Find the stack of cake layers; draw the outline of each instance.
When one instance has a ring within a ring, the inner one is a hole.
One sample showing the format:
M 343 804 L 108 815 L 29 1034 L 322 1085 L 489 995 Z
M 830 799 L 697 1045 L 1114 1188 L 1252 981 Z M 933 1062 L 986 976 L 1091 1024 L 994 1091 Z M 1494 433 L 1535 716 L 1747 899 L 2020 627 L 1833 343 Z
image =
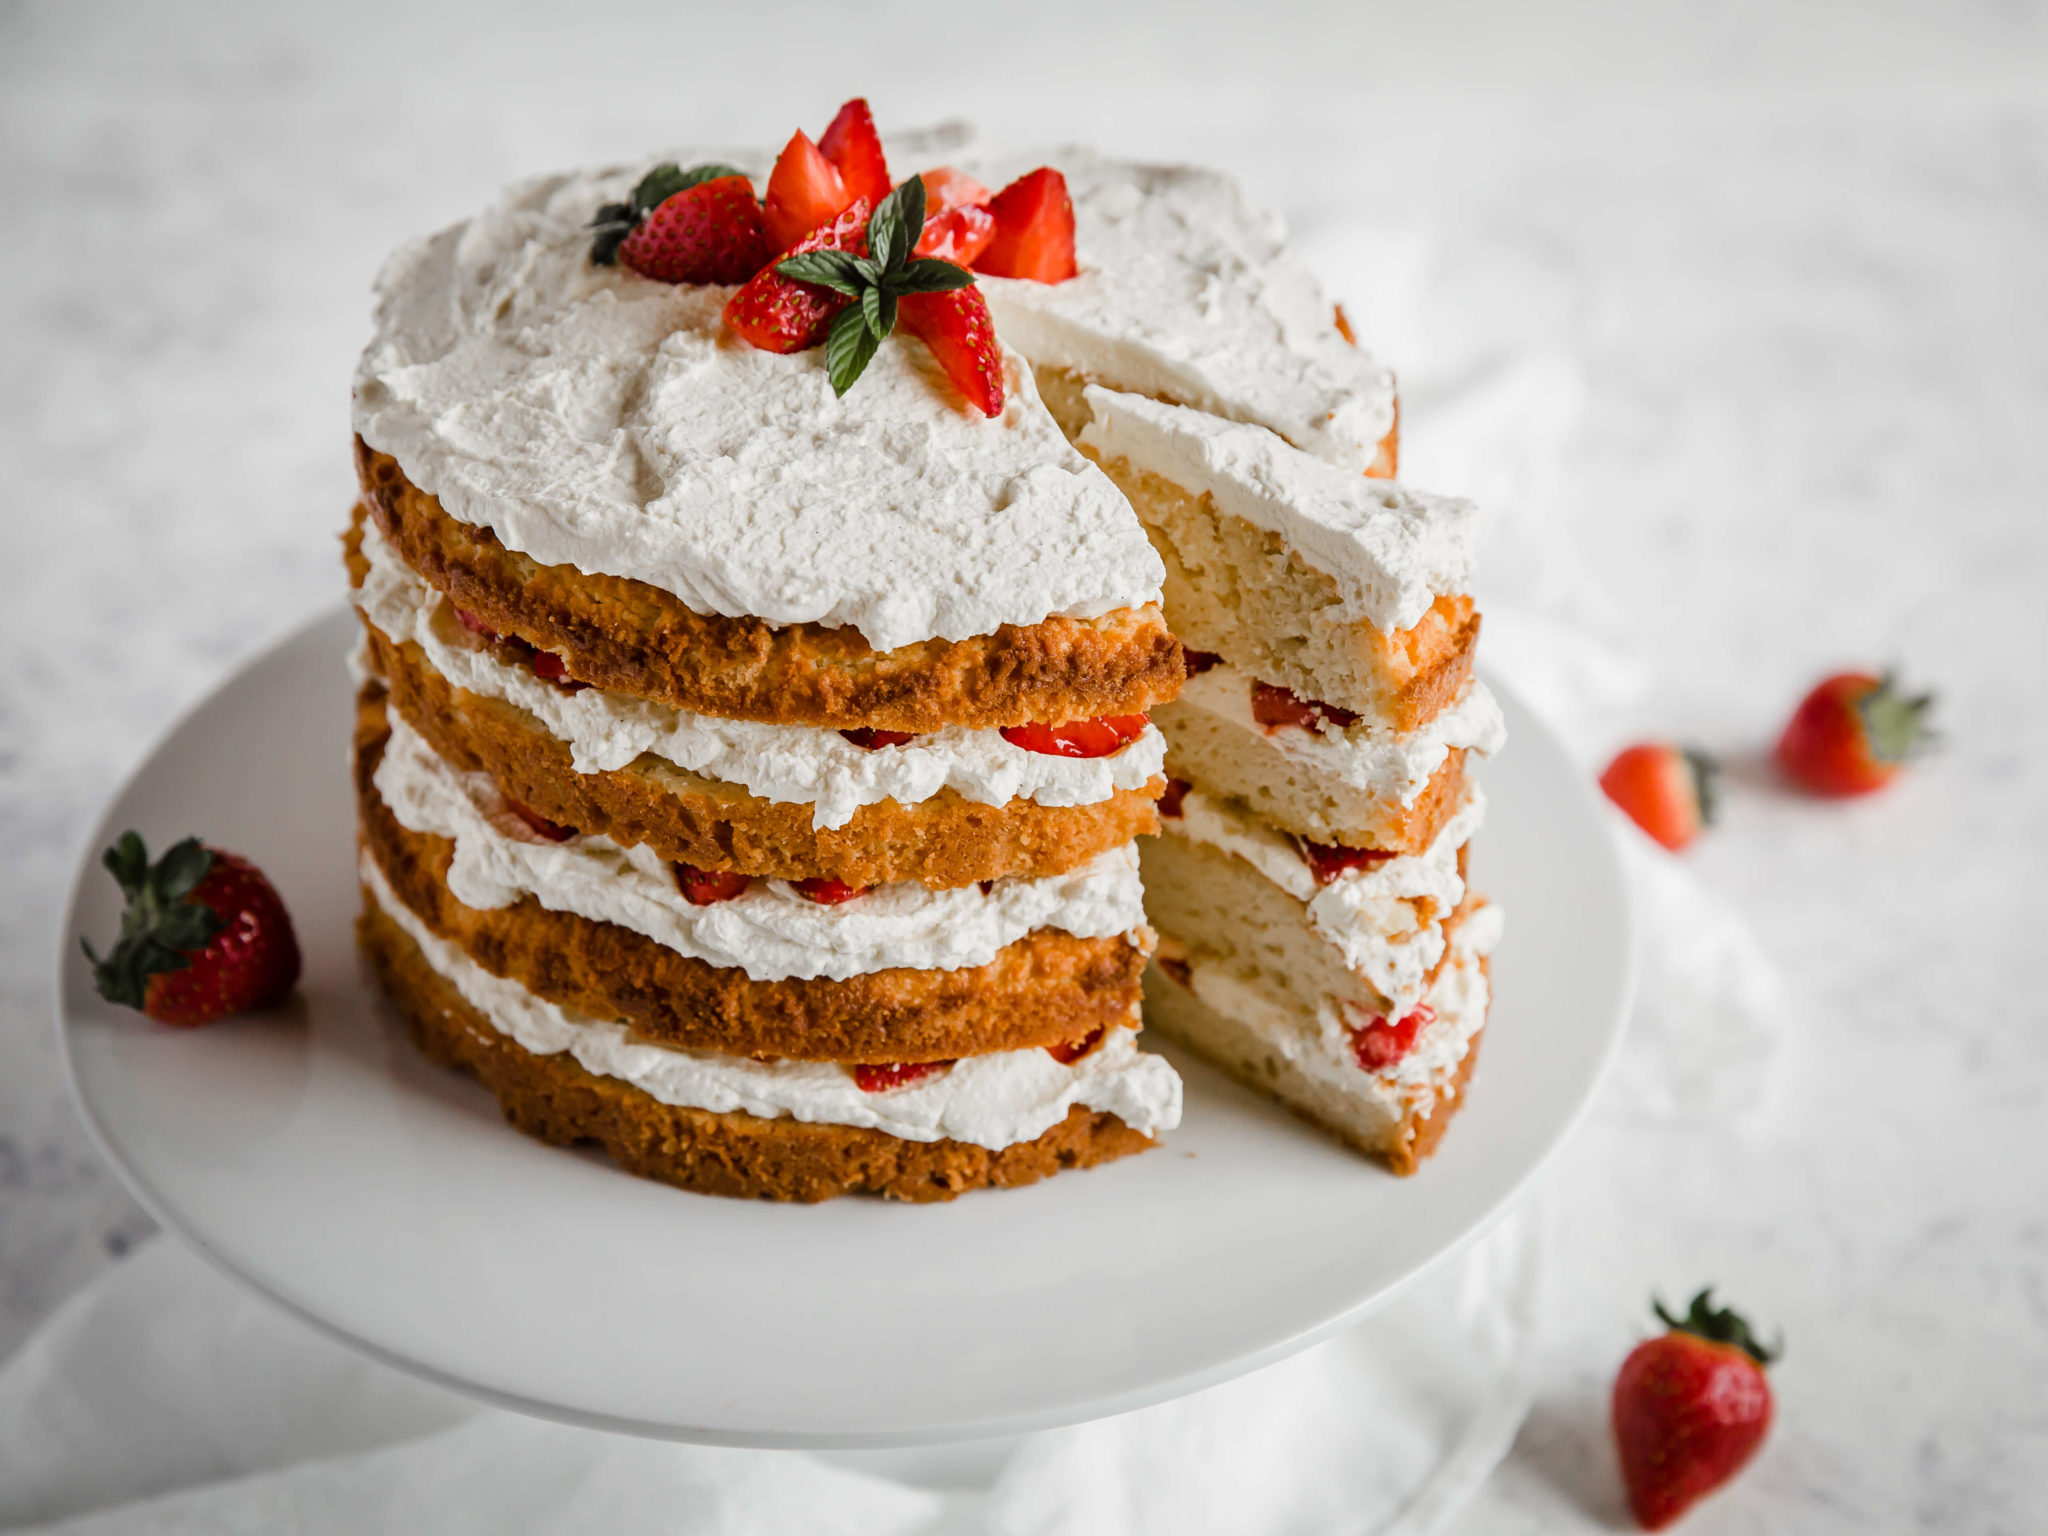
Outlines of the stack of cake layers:
M 514 188 L 483 215 L 397 253 L 380 277 L 377 327 L 354 390 L 361 494 L 346 553 L 363 629 L 356 757 L 365 951 L 429 1056 L 473 1070 L 517 1126 L 549 1142 L 596 1141 L 628 1169 L 704 1192 L 808 1200 L 864 1189 L 914 1201 L 1025 1181 L 1142 1149 L 1179 1119 L 1179 1077 L 1137 1046 L 1141 975 L 1150 950 L 1133 837 L 1156 829 L 1164 743 L 1142 714 L 1179 690 L 1184 663 L 1156 605 L 1162 568 L 1123 497 L 1062 435 L 1013 355 L 1000 419 L 971 414 L 917 343 L 884 346 L 855 390 L 836 398 L 817 353 L 784 356 L 733 345 L 718 323 L 727 288 L 668 285 L 589 261 L 591 217 L 632 188 L 630 172 L 557 177 Z M 1121 718 L 1121 747 L 1085 758 L 1048 751 L 1043 726 Z
M 1399 1173 L 1412 1173 L 1442 1136 L 1472 1071 L 1488 1005 L 1487 956 L 1501 932 L 1500 913 L 1466 888 L 1467 849 L 1486 806 L 1472 767 L 1504 742 L 1499 706 L 1472 672 L 1480 622 L 1471 600 L 1473 508 L 1396 485 L 1398 410 L 1392 375 L 1360 347 L 1271 217 L 1247 206 L 1233 181 L 1196 169 L 1124 165 L 1076 149 L 1056 154 L 1073 188 L 1082 276 L 1055 288 L 997 280 L 987 285 L 1002 336 L 1029 356 L 1063 429 L 1126 493 L 1164 562 L 1166 620 L 1187 649 L 1187 686 L 1153 713 L 1169 742 L 1163 837 L 1143 844 L 1147 911 L 1162 940 L 1145 992 L 1149 1021 Z

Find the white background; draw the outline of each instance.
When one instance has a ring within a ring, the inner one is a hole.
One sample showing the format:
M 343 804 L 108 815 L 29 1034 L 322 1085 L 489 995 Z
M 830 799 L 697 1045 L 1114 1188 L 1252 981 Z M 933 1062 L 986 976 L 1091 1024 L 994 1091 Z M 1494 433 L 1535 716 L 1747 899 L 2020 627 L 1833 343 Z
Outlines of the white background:
M 0 996 L 0 1357 L 65 1295 L 149 1228 L 90 1152 L 57 1080 L 47 984 L 58 902 L 88 816 L 171 717 L 238 663 L 340 593 L 336 538 L 349 496 L 345 390 L 375 264 L 395 242 L 461 215 L 514 175 L 685 142 L 778 140 L 860 91 L 889 126 L 967 115 L 1011 141 L 1091 140 L 1118 154 L 1220 163 L 1281 209 L 1405 384 L 1409 478 L 1489 500 L 1490 657 L 1536 677 L 1591 767 L 1632 734 L 1678 732 L 1731 758 L 1726 824 L 1687 861 L 1776 961 L 1788 989 L 1767 1033 L 1701 1043 L 1722 1069 L 1695 1095 L 1625 1066 L 1547 1180 L 1559 1240 L 1538 1402 L 1510 1460 L 1460 1530 L 1597 1530 L 1621 1508 L 1604 1429 L 1606 1383 L 1642 1326 L 1645 1295 L 1711 1281 L 1789 1337 L 1778 1429 L 1756 1469 L 1690 1529 L 2012 1531 L 2038 1524 L 2048 1490 L 2048 1016 L 2036 973 L 2048 908 L 2048 711 L 2048 16 L 2031 6 L 1442 6 L 677 4 L 460 12 L 423 5 L 0 8 Z M 1941 689 L 1945 751 L 1897 793 L 1853 807 L 1814 806 L 1780 792 L 1759 755 L 1806 680 L 1839 661 L 1895 661 Z

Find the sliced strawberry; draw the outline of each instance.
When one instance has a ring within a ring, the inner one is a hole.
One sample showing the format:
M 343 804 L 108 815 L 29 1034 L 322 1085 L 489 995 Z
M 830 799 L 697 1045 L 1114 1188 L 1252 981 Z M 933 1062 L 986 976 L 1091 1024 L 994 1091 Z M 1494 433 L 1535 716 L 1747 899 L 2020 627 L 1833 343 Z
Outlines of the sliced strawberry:
M 486 624 L 478 617 L 458 605 L 451 604 L 454 614 L 463 628 L 487 641 L 496 642 L 501 638 L 498 632 Z
M 1186 678 L 1194 678 L 1222 663 L 1222 658 L 1217 654 L 1183 646 L 1184 674 Z
M 1001 728 L 1001 735 L 1013 745 L 1033 753 L 1071 758 L 1097 758 L 1112 755 L 1143 734 L 1150 722 L 1144 713 L 1066 722 L 1055 725 L 1034 722 L 1019 726 Z
M 865 894 L 870 887 L 852 885 L 833 877 L 810 877 L 789 882 L 793 889 L 812 902 L 827 905 L 834 905 L 846 902 Z
M 845 102 L 819 141 L 818 149 L 839 173 L 846 194 L 852 198 L 866 198 L 878 204 L 892 189 L 882 145 L 866 100 L 860 97 Z
M 1317 886 L 1327 886 L 1352 869 L 1368 869 L 1397 856 L 1389 850 L 1353 848 L 1341 845 L 1322 844 L 1301 840 L 1300 845 Z
M 920 239 L 913 252 L 915 256 L 943 259 L 963 266 L 971 266 L 993 239 L 995 232 L 994 217 L 985 206 L 967 205 L 949 209 L 942 209 L 928 215 Z
M 302 960 L 290 917 L 274 886 L 258 867 L 237 855 L 184 838 L 152 864 L 140 835 L 130 830 L 108 849 L 102 861 L 121 887 L 125 900 L 120 940 L 104 960 L 83 940 L 97 990 L 108 1001 L 137 1009 L 156 1021 L 185 1028 L 282 1001 L 298 980 Z
M 951 1060 L 927 1062 L 870 1064 L 854 1064 L 852 1071 L 856 1084 L 863 1092 L 876 1093 L 910 1085 L 944 1072 L 955 1063 Z
M 926 189 L 928 208 L 940 210 L 988 204 L 992 196 L 988 188 L 975 179 L 949 165 L 922 172 L 921 177 Z
M 943 292 L 904 295 L 899 304 L 899 322 L 929 347 L 938 363 L 971 404 L 988 418 L 1001 416 L 1005 400 L 1003 359 L 986 302 L 978 287 L 966 287 Z
M 1049 167 L 1042 167 L 1023 176 L 994 196 L 989 205 L 996 222 L 996 234 L 975 265 L 979 272 L 1055 284 L 1077 276 L 1074 211 L 1063 174 Z
M 1069 1065 L 1091 1053 L 1103 1040 L 1104 1030 L 1098 1026 L 1079 1040 L 1046 1046 L 1046 1051 L 1058 1062 Z
M 1158 802 L 1158 813 L 1163 817 L 1180 820 L 1183 816 L 1183 803 L 1186 795 L 1192 788 L 1191 782 L 1178 778 L 1169 778 L 1165 789 Z
M 723 310 L 725 322 L 740 337 L 759 349 L 780 353 L 799 352 L 822 343 L 836 316 L 854 300 L 830 289 L 784 278 L 771 265 L 762 269 L 734 294 Z M 826 225 L 799 239 L 792 254 L 821 249 L 864 253 L 869 205 L 858 200 Z
M 1618 754 L 1599 778 L 1601 788 L 1642 830 L 1669 850 L 1677 851 L 1688 845 L 1713 820 L 1715 765 L 1705 754 L 1666 743 L 1637 743 Z
M 874 728 L 847 728 L 838 733 L 851 743 L 868 750 L 902 745 L 916 738 L 918 733 L 914 733 Z
M 541 678 L 554 684 L 563 691 L 573 693 L 587 688 L 592 685 L 570 677 L 563 659 L 555 653 L 547 651 L 535 651 L 531 660 L 532 670 Z
M 835 167 L 803 132 L 795 133 L 772 169 L 762 209 L 762 223 L 769 242 L 775 252 L 791 252 L 809 233 L 833 221 L 857 200 Z
M 1412 1050 L 1419 1032 L 1437 1017 L 1431 1007 L 1420 1005 L 1396 1023 L 1391 1023 L 1383 1016 L 1377 1016 L 1364 1027 L 1347 1026 L 1351 1037 L 1354 1055 L 1362 1071 L 1375 1072 L 1394 1066 Z
M 1251 709 L 1255 720 L 1268 730 L 1291 727 L 1314 731 L 1325 725 L 1338 728 L 1348 727 L 1360 718 L 1357 713 L 1316 700 L 1308 700 L 1279 685 L 1255 681 L 1252 688 Z
M 672 866 L 679 891 L 691 905 L 708 906 L 733 899 L 745 893 L 751 882 L 751 876 L 731 871 L 709 871 L 678 862 Z
M 508 807 L 522 822 L 538 835 L 552 842 L 564 842 L 578 835 L 577 829 L 547 818 L 518 800 L 506 796 L 506 802 Z
M 646 277 L 677 284 L 740 284 L 758 271 L 768 256 L 760 206 L 746 177 L 715 178 L 674 194 L 654 209 L 620 246 L 617 260 Z

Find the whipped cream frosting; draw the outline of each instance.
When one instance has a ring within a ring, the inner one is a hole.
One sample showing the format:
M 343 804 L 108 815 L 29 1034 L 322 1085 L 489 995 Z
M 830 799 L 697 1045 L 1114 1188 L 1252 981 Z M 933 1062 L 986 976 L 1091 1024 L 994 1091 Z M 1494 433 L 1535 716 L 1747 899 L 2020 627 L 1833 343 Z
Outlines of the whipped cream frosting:
M 1213 500 L 1218 509 L 1281 537 L 1304 562 L 1335 580 L 1345 619 L 1365 619 L 1385 634 L 1410 628 L 1422 618 L 1438 595 L 1464 593 L 1473 579 L 1476 509 L 1469 501 L 1410 490 L 1396 482 L 1349 472 L 1300 451 L 1267 429 L 1092 385 L 1085 392 L 1093 415 L 1078 441 L 1100 458 L 1121 459 Z
M 1192 789 L 1183 796 L 1179 818 L 1161 818 L 1165 833 L 1209 845 L 1246 861 L 1271 882 L 1304 904 L 1312 929 L 1341 952 L 1346 967 L 1364 978 L 1402 1014 L 1423 996 L 1427 976 L 1444 954 L 1443 921 L 1465 897 L 1465 885 L 1458 871 L 1457 854 L 1483 823 L 1486 801 L 1477 783 L 1468 783 L 1464 799 L 1426 851 L 1344 871 L 1327 885 L 1318 885 L 1308 862 L 1295 840 L 1231 802 Z
M 1092 380 L 1269 429 L 1307 453 L 1354 472 L 1369 468 L 1394 421 L 1395 383 L 1392 372 L 1369 353 L 1345 342 L 1334 326 L 1334 307 L 1308 265 L 1288 245 L 1280 216 L 1249 204 L 1236 180 L 1208 169 L 1123 162 L 1077 146 L 1012 156 L 987 153 L 957 129 L 905 141 L 896 156 L 923 169 L 945 158 L 995 189 L 1042 163 L 1063 173 L 1074 205 L 1078 276 L 1058 285 L 992 277 L 980 279 L 1000 335 L 1038 366 L 1068 369 Z
M 1001 949 L 1039 928 L 1054 928 L 1080 937 L 1145 936 L 1136 849 L 1124 844 L 1065 874 L 1032 880 L 1013 878 L 936 891 L 911 881 L 882 885 L 841 904 L 816 904 L 782 881 L 757 878 L 741 896 L 700 908 L 683 898 L 669 863 L 644 846 L 623 847 L 602 835 L 579 835 L 557 844 L 533 832 L 512 812 L 489 775 L 458 771 L 436 755 L 401 717 L 391 717 L 391 735 L 373 779 L 378 792 L 403 827 L 454 842 L 446 883 L 458 900 L 476 909 L 498 909 L 530 895 L 544 907 L 626 927 L 670 949 L 716 966 L 740 968 L 755 980 L 825 977 L 836 980 L 895 967 L 948 970 L 988 964 Z
M 1201 710 L 1259 737 L 1273 750 L 1316 774 L 1377 798 L 1412 806 L 1454 748 L 1489 756 L 1505 746 L 1506 726 L 1498 701 L 1482 681 L 1471 679 L 1453 702 L 1415 732 L 1399 733 L 1380 721 L 1363 719 L 1347 727 L 1320 720 L 1314 727 L 1285 726 L 1269 730 L 1252 714 L 1252 677 L 1224 662 L 1188 679 L 1175 703 Z
M 1353 1095 L 1374 1099 L 1395 1119 L 1410 1105 L 1433 1096 L 1446 1086 L 1486 1019 L 1490 990 L 1480 959 L 1494 948 L 1503 932 L 1498 908 L 1482 905 L 1466 918 L 1452 939 L 1450 960 L 1418 1001 L 1427 1003 L 1436 1016 L 1419 1030 L 1412 1048 L 1396 1064 L 1370 1073 L 1359 1067 L 1343 1012 L 1333 1004 L 1322 1007 L 1312 1024 L 1275 1002 L 1221 964 L 1200 959 L 1187 960 L 1189 985 L 1202 1001 L 1247 1029 L 1267 1047 L 1313 1078 Z
M 1139 790 L 1163 771 L 1165 740 L 1154 727 L 1110 757 L 1076 760 L 1027 751 L 1010 743 L 999 731 L 948 727 L 897 746 L 864 749 L 833 730 L 710 717 L 594 687 L 567 693 L 522 666 L 507 664 L 466 636 L 445 597 L 404 564 L 373 522 L 365 524 L 362 548 L 370 568 L 354 600 L 373 624 L 394 642 L 417 641 L 431 666 L 453 686 L 521 708 L 570 749 L 575 771 L 589 773 L 623 768 L 646 752 L 706 777 L 737 784 L 770 801 L 811 804 L 816 829 L 841 828 L 861 807 L 887 800 L 914 805 L 949 789 L 968 800 L 997 806 L 1022 798 L 1046 806 L 1094 805 L 1122 790 Z
M 1173 1129 L 1181 1118 L 1182 1084 L 1166 1060 L 1137 1050 L 1135 1027 L 1109 1029 L 1098 1048 L 1069 1066 L 1038 1048 L 964 1058 L 941 1075 L 877 1094 L 863 1091 L 844 1067 L 832 1062 L 766 1061 L 663 1047 L 636 1037 L 622 1025 L 565 1010 L 532 994 L 517 982 L 492 975 L 422 924 L 391 889 L 372 858 L 362 856 L 360 876 L 385 914 L 418 945 L 429 966 L 500 1032 L 536 1056 L 568 1052 L 586 1071 L 625 1082 L 664 1104 L 872 1129 L 913 1141 L 959 1140 L 996 1150 L 1037 1137 L 1064 1119 L 1074 1105 L 1112 1114 L 1147 1135 Z
M 853 627 L 880 650 L 938 637 L 955 641 L 1059 614 L 1084 619 L 1157 600 L 1163 569 L 1134 516 L 1110 482 L 1066 442 L 1020 358 L 1005 356 L 1005 412 L 991 421 L 966 405 L 922 344 L 892 338 L 842 399 L 831 391 L 823 347 L 787 356 L 754 349 L 722 328 L 720 312 L 732 288 L 667 284 L 589 261 L 590 219 L 601 204 L 626 197 L 644 167 L 538 178 L 511 187 L 478 216 L 399 249 L 378 275 L 373 337 L 355 372 L 354 428 L 457 519 L 490 527 L 506 545 L 544 563 L 651 582 L 701 612 Z

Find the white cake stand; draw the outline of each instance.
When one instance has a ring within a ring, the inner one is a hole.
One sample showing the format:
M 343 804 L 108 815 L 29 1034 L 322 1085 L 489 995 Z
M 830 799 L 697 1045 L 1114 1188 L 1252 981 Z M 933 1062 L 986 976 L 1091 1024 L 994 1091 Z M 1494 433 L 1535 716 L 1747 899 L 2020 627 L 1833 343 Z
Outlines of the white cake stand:
M 1630 929 L 1620 868 L 1583 778 L 1537 719 L 1505 695 L 1512 745 L 1485 773 L 1492 811 L 1473 858 L 1473 880 L 1507 909 L 1509 934 L 1493 962 L 1496 1002 L 1468 1102 L 1437 1156 L 1412 1180 L 1395 1179 L 1193 1062 L 1184 1125 L 1152 1153 L 1026 1188 L 918 1208 L 858 1198 L 799 1208 L 694 1196 L 620 1174 L 600 1157 L 546 1148 L 506 1128 L 484 1090 L 417 1057 L 356 963 L 353 811 L 345 761 L 354 709 L 342 660 L 356 621 L 337 611 L 246 667 L 173 730 L 115 799 L 82 858 L 58 961 L 58 1018 L 75 1093 L 100 1147 L 150 1213 L 235 1278 L 339 1339 L 415 1374 L 514 1409 L 600 1428 L 714 1443 L 848 1449 L 989 1438 L 1120 1412 L 1219 1382 L 1307 1347 L 1383 1303 L 1486 1230 L 1578 1119 L 1618 1044 L 1630 987 Z M 300 994 L 280 1013 L 192 1031 L 167 1030 L 96 998 L 77 939 L 115 931 L 118 895 L 96 860 L 113 835 L 132 825 L 158 850 L 188 831 L 250 856 L 274 877 L 294 915 L 306 962 Z

